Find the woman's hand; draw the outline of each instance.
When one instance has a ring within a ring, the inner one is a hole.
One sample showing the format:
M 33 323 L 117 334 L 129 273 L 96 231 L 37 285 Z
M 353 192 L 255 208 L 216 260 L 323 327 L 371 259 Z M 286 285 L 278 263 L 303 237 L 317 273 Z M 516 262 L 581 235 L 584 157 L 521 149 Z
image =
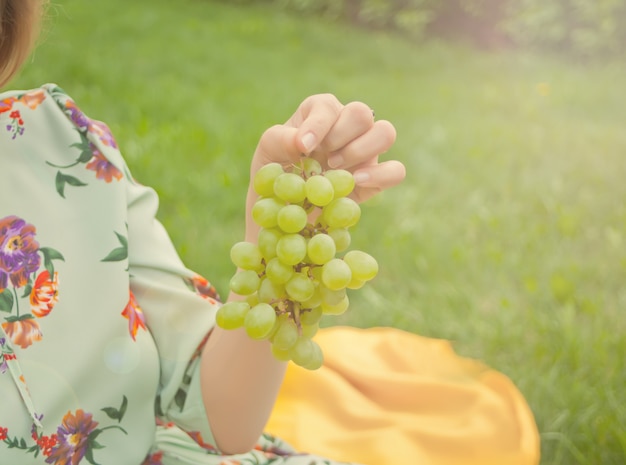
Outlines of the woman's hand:
M 267 163 L 278 162 L 285 166 L 298 163 L 301 157 L 310 156 L 318 160 L 324 168 L 341 168 L 353 172 L 356 184 L 355 189 L 351 196 L 357 201 L 361 202 L 384 190 L 400 183 L 405 178 L 405 166 L 397 160 L 379 162 L 379 155 L 388 151 L 395 141 L 396 133 L 394 126 L 390 122 L 382 120 L 376 121 L 372 110 L 364 103 L 354 102 L 343 105 L 335 96 L 328 94 L 320 94 L 309 97 L 303 101 L 290 119 L 283 125 L 277 125 L 270 128 L 263 134 L 256 149 L 251 166 L 251 179 L 259 168 Z

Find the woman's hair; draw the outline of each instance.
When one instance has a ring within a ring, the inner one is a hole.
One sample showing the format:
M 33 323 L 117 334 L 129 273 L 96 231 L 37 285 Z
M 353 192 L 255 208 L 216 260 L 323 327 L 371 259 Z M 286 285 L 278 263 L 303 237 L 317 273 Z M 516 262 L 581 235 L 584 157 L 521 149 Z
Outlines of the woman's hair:
M 38 33 L 44 0 L 0 0 L 0 88 L 14 76 L 29 55 Z

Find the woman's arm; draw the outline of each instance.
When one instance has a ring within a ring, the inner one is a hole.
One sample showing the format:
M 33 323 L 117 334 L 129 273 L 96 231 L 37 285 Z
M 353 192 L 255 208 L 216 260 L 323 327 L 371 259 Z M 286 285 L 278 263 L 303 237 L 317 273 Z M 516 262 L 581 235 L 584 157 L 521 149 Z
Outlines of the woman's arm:
M 276 162 L 286 165 L 297 162 L 304 155 L 315 157 L 325 167 L 349 169 L 354 172 L 357 185 L 352 196 L 358 201 L 362 201 L 383 190 L 399 183 L 405 176 L 404 166 L 398 161 L 378 162 L 378 156 L 388 150 L 395 140 L 395 128 L 387 121 L 374 121 L 373 112 L 364 103 L 354 102 L 344 106 L 332 95 L 325 94 L 308 97 L 285 124 L 271 127 L 261 137 L 251 163 L 251 180 L 258 169 L 267 163 Z M 221 451 L 228 454 L 245 452 L 251 449 L 261 434 L 271 412 L 286 369 L 286 363 L 277 361 L 271 353 L 269 341 L 252 341 L 243 330 L 224 330 L 215 326 L 203 352 L 201 371 L 204 403 L 215 440 Z M 257 197 L 250 186 L 246 200 L 246 241 L 256 242 L 259 228 L 251 218 L 251 209 Z M 241 298 L 231 294 L 230 299 Z

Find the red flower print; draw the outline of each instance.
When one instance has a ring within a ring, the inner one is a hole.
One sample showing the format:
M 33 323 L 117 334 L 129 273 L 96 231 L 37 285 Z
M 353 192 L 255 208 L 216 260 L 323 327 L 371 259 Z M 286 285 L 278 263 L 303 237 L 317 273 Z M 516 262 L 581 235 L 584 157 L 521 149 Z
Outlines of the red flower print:
M 74 415 L 69 412 L 64 416 L 62 423 L 57 430 L 56 437 L 57 443 L 52 447 L 46 463 L 58 465 L 78 465 L 84 457 L 89 445 L 89 435 L 98 427 L 98 422 L 93 421 L 92 414 L 86 413 L 81 409 L 78 409 Z
M 216 448 L 212 445 L 208 443 L 205 443 L 202 437 L 200 432 L 196 431 L 191 431 L 193 432 L 187 432 L 188 435 L 201 447 L 206 450 L 212 451 L 216 451 Z
M 5 113 L 3 112 L 11 111 L 13 107 L 13 104 L 18 101 L 17 98 L 13 97 L 9 97 L 9 98 L 2 100 L 0 100 L 0 113 Z
M 8 436 L 8 428 L 4 427 L 0 427 L 0 441 L 4 441 Z
M 217 303 L 220 299 L 216 289 L 207 279 L 200 275 L 196 275 L 189 279 L 195 290 L 198 295 L 208 300 L 212 303 Z
M 48 271 L 44 269 L 37 277 L 30 295 L 31 310 L 33 315 L 39 318 L 47 316 L 52 310 L 58 299 L 58 273 L 55 272 L 53 279 L 50 279 L 50 275 Z
M 38 323 L 33 317 L 10 321 L 2 322 L 2 327 L 8 337 L 12 340 L 14 344 L 18 345 L 24 350 L 35 342 L 42 340 L 42 333 Z
M 163 452 L 162 451 L 158 451 L 156 452 L 151 454 L 147 456 L 142 465 L 162 465 Z
M 87 169 L 95 171 L 97 179 L 101 179 L 108 183 L 112 182 L 113 178 L 119 181 L 122 177 L 122 173 L 112 164 L 104 156 L 92 143 L 91 145 L 91 149 L 94 155 L 91 161 L 86 166 Z
M 122 313 L 122 315 L 129 320 L 129 332 L 133 340 L 136 340 L 136 335 L 139 328 L 146 330 L 145 317 L 132 292 L 130 294 L 129 301 Z
M 38 253 L 39 248 L 39 244 L 35 239 L 36 230 L 34 226 L 26 223 L 24 220 L 15 216 L 10 216 L 0 219 L 0 293 L 8 286 L 9 279 L 14 287 L 24 287 L 28 282 L 31 274 L 36 271 L 39 267 L 41 259 Z

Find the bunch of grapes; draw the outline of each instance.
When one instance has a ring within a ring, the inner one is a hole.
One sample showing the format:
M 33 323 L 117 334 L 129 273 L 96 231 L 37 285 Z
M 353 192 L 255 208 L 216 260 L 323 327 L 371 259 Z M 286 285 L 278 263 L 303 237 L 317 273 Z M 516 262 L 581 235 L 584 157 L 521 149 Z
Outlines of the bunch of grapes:
M 250 338 L 270 340 L 274 358 L 285 361 L 291 360 L 298 365 L 313 370 L 322 366 L 323 355 L 319 346 L 312 338 L 318 330 L 322 315 L 340 315 L 349 308 L 347 289 L 358 289 L 378 273 L 378 264 L 370 254 L 356 250 L 347 251 L 351 241 L 349 229 L 358 223 L 361 213 L 359 205 L 348 196 L 356 186 L 351 172 L 339 169 L 324 170 L 314 158 L 304 157 L 299 165 L 287 170 L 277 163 L 270 163 L 259 169 L 253 180 L 253 187 L 259 197 L 252 209 L 253 220 L 261 227 L 257 243 L 238 242 L 231 248 L 230 259 L 239 268 L 230 281 L 230 290 L 246 299 L 225 303 L 217 313 L 217 324 L 224 329 L 244 328 Z

